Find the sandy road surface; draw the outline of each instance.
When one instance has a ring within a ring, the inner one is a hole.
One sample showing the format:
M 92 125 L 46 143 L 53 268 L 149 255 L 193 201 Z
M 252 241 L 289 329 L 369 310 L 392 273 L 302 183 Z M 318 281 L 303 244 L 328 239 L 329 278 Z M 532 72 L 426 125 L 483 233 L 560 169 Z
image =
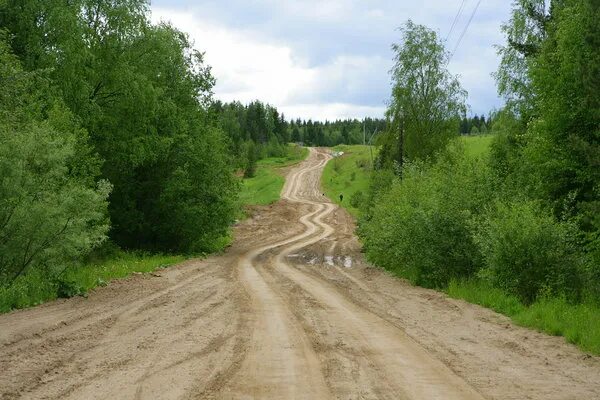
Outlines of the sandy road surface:
M 353 222 L 346 212 L 326 200 L 319 191 L 319 178 L 329 155 L 313 149 L 307 160 L 289 172 L 280 203 L 256 210 L 255 216 L 236 227 L 236 242 L 225 254 L 205 260 L 193 260 L 161 272 L 160 276 L 138 275 L 95 290 L 88 299 L 74 298 L 0 316 L 0 399 L 7 399 L 331 399 L 600 399 L 600 359 L 586 355 L 559 339 L 514 326 L 506 318 L 485 309 L 448 298 L 437 292 L 413 287 L 363 262 L 353 230 Z

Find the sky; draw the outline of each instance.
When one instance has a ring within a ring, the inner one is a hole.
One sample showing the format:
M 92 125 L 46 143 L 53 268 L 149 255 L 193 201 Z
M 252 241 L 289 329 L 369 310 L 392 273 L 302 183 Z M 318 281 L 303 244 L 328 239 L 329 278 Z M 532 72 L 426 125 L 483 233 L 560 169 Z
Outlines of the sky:
M 214 97 L 223 101 L 238 100 L 245 104 L 256 99 L 272 104 L 285 114 L 286 119 L 297 118 L 318 120 L 352 118 L 383 117 L 391 92 L 390 70 L 393 64 L 392 43 L 400 43 L 400 32 L 396 29 L 409 19 L 435 30 L 445 41 L 448 51 L 456 50 L 448 67 L 451 73 L 458 75 L 462 85 L 468 92 L 469 114 L 484 114 L 503 105 L 491 73 L 497 69 L 499 61 L 494 45 L 505 43 L 499 26 L 509 18 L 511 1 L 505 0 L 481 0 L 477 11 L 460 42 L 460 37 L 479 0 L 466 0 L 453 30 L 450 30 L 464 0 L 187 0 L 152 0 L 151 6 L 153 22 L 167 21 L 188 34 L 196 49 L 205 52 L 205 60 L 211 67 L 217 83 L 214 89 Z

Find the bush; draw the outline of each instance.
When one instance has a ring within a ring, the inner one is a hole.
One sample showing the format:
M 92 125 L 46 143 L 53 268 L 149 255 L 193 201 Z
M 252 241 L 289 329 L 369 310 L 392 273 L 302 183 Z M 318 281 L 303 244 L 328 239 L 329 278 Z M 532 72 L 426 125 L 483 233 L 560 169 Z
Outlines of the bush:
M 377 264 L 393 271 L 419 285 L 430 287 L 445 287 L 452 278 L 468 277 L 474 275 L 480 266 L 481 257 L 472 237 L 470 221 L 489 199 L 491 191 L 488 182 L 487 169 L 482 161 L 470 159 L 459 149 L 450 149 L 449 153 L 442 157 L 432 166 L 425 164 L 410 164 L 405 167 L 403 181 L 394 182 L 388 192 L 375 202 L 372 215 L 362 221 L 359 229 L 368 257 Z
M 350 205 L 355 208 L 360 209 L 363 207 L 366 201 L 366 195 L 361 191 L 359 190 L 353 194 L 350 199 Z
M 481 272 L 481 276 L 490 281 L 492 285 L 519 297 L 521 301 L 530 304 L 539 297 L 545 295 L 561 295 L 573 299 L 578 297 L 580 288 L 579 271 L 581 257 L 575 242 L 575 228 L 567 223 L 557 222 L 550 213 L 540 207 L 538 203 L 531 201 L 519 201 L 506 203 L 499 202 L 487 212 L 475 236 L 475 240 L 484 259 L 484 268 Z
M 64 279 L 57 279 L 56 292 L 57 297 L 62 298 L 69 298 L 85 294 L 86 292 L 84 288 L 74 280 Z

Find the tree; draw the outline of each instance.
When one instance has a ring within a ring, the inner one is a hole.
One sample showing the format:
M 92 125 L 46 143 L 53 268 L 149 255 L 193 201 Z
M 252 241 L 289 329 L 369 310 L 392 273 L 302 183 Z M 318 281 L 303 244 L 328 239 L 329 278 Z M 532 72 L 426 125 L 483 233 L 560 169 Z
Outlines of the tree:
M 532 117 L 533 109 L 534 92 L 530 80 L 529 69 L 538 54 L 545 39 L 547 28 L 551 20 L 551 14 L 557 1 L 553 0 L 515 0 L 510 21 L 502 26 L 502 30 L 507 38 L 507 45 L 497 47 L 497 51 L 501 58 L 498 70 L 494 75 L 497 82 L 499 94 L 504 97 L 511 112 L 523 117 L 524 124 Z
M 547 27 L 547 39 L 540 48 L 535 64 L 530 67 L 531 85 L 537 94 L 534 106 L 539 117 L 531 127 L 531 136 L 525 152 L 534 174 L 533 181 L 538 183 L 536 195 L 550 201 L 558 216 L 568 215 L 577 218 L 581 228 L 592 236 L 600 256 L 600 150 L 600 52 L 600 5 L 592 0 L 565 0 L 553 9 L 553 16 Z
M 255 176 L 256 170 L 256 161 L 257 163 L 256 147 L 253 141 L 248 142 L 246 159 L 246 163 L 244 171 L 244 178 L 251 178 Z
M 442 42 L 433 31 L 424 26 L 415 24 L 410 20 L 401 28 L 402 36 L 402 44 L 392 44 L 395 64 L 391 72 L 393 85 L 391 101 L 387 113 L 392 122 L 392 128 L 397 140 L 396 158 L 401 167 L 405 157 L 411 160 L 429 158 L 445 147 L 451 137 L 457 134 L 460 116 L 464 114 L 466 93 L 461 87 L 456 76 L 451 75 L 446 68 L 449 55 L 445 50 Z
M 209 225 L 201 224 L 177 245 L 177 218 L 169 218 L 168 213 L 157 213 L 167 192 L 174 192 L 173 183 L 204 185 L 199 179 L 218 172 L 223 178 L 220 186 L 206 183 L 206 187 L 215 190 L 211 195 L 172 197 L 172 201 L 201 209 L 208 215 L 215 213 L 218 223 L 226 228 L 234 215 L 227 198 L 234 187 L 232 162 L 216 162 L 212 166 L 192 157 L 206 154 L 198 149 L 214 144 L 211 115 L 208 111 L 214 79 L 201 53 L 193 49 L 186 35 L 168 24 L 152 25 L 149 16 L 149 4 L 145 0 L 101 1 L 97 0 L 49 1 L 48 2 L 8 0 L 0 12 L 0 25 L 9 29 L 18 54 L 28 69 L 48 69 L 58 92 L 89 134 L 92 149 L 105 161 L 102 166 L 102 177 L 110 181 L 114 188 L 110 197 L 109 211 L 112 224 L 111 238 L 123 247 L 167 251 L 186 251 L 202 237 L 215 233 Z M 191 164 L 211 171 L 198 170 L 184 180 L 181 175 Z M 225 152 L 224 146 L 214 146 L 214 151 Z M 194 151 L 183 152 L 183 146 L 192 146 Z M 221 210 L 231 211 L 228 217 L 222 217 Z M 182 204 L 173 203 L 172 208 L 177 211 Z M 213 155 L 218 160 L 226 154 Z M 261 131 L 258 127 L 254 132 L 257 136 Z
M 55 90 L 41 71 L 25 72 L 8 46 L 5 33 L 0 30 L 0 177 L 0 274 L 0 284 L 10 282 L 31 269 L 44 269 L 46 276 L 54 276 L 106 239 L 108 228 L 106 200 L 110 191 L 109 182 L 97 180 L 99 161 L 89 152 L 87 133 L 79 127 L 74 117 L 55 94 Z

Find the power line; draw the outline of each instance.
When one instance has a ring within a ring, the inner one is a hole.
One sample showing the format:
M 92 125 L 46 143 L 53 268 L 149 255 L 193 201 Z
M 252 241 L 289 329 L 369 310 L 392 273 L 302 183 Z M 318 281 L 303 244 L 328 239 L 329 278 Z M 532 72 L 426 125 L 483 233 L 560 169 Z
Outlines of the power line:
M 449 61 L 452 59 L 461 42 L 471 23 L 482 0 L 479 0 L 476 5 L 463 31 L 460 36 L 454 49 L 450 56 Z
M 460 16 L 461 15 L 465 5 L 466 1 L 467 0 L 462 0 L 461 4 L 457 13 L 453 21 L 450 29 L 449 32 L 446 37 L 445 41 L 447 42 L 453 31 Z

